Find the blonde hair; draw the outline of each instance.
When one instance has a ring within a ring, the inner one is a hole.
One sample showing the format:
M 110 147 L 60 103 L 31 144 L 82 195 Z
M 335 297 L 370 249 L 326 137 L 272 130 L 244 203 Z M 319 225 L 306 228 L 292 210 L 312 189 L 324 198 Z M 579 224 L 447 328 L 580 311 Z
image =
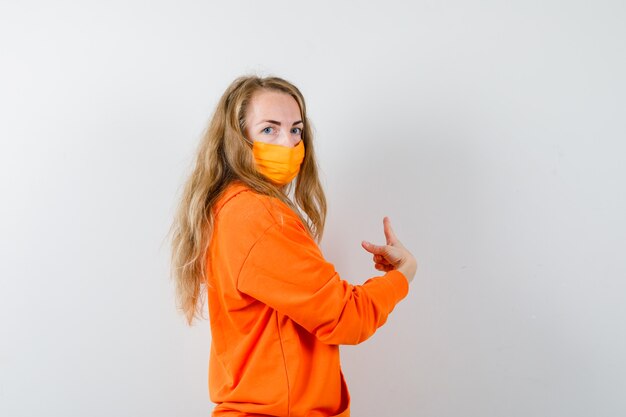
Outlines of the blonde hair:
M 319 180 L 317 164 L 315 157 L 311 124 L 307 117 L 304 97 L 294 85 L 279 77 L 263 77 L 249 75 L 237 78 L 228 87 L 220 98 L 197 150 L 194 168 L 186 182 L 172 225 L 168 234 L 172 234 L 171 275 L 175 281 L 177 308 L 184 314 L 189 326 L 195 317 L 202 314 L 207 271 L 206 256 L 213 228 L 213 214 L 211 209 L 229 183 L 239 180 L 256 192 L 279 199 L 290 207 L 302 221 L 310 235 L 319 243 L 323 234 L 327 208 L 325 195 Z M 244 139 L 246 109 L 254 93 L 262 89 L 282 92 L 292 96 L 299 105 L 303 123 L 302 138 L 305 149 L 305 156 L 296 179 L 294 196 L 295 204 L 288 197 L 292 184 L 285 188 L 275 185 L 256 170 L 251 144 Z M 301 214 L 300 208 L 306 213 L 307 219 Z

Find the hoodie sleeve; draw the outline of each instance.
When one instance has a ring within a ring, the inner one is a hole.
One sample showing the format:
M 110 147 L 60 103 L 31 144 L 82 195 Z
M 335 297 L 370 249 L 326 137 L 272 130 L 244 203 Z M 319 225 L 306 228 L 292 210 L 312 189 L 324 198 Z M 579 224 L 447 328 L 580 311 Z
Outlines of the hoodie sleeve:
M 404 274 L 397 270 L 390 271 L 381 276 L 372 277 L 360 285 L 353 285 L 340 278 L 333 265 L 325 260 L 317 244 L 299 221 L 293 218 L 285 217 L 283 224 L 276 222 L 264 231 L 252 246 L 240 270 L 237 281 L 238 290 L 255 298 L 289 317 L 326 344 L 358 344 L 369 338 L 385 322 L 397 303 L 408 294 L 408 282 Z

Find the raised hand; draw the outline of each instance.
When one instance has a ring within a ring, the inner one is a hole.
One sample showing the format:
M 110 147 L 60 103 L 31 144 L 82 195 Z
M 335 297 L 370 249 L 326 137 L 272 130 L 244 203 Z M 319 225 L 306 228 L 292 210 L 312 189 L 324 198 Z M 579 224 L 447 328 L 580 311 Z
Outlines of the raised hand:
M 383 219 L 384 232 L 386 239 L 386 245 L 376 245 L 366 241 L 362 241 L 362 245 L 364 249 L 373 254 L 374 265 L 377 270 L 388 271 L 396 269 L 403 273 L 409 282 L 412 281 L 417 269 L 417 263 L 414 257 L 404 246 L 399 240 L 392 229 L 390 220 L 386 215 Z

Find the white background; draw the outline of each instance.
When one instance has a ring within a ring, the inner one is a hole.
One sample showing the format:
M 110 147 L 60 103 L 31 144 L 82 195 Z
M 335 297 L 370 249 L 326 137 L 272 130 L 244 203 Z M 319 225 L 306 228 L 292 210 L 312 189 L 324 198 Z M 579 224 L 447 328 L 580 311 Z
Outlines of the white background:
M 378 274 L 360 240 L 384 243 L 382 217 L 388 214 L 399 238 L 415 255 L 420 266 L 407 296 L 373 337 L 360 345 L 341 347 L 342 364 L 352 397 L 352 416 L 393 416 L 463 417 L 504 416 L 622 416 L 626 414 L 626 283 L 626 143 L 626 4 L 622 1 L 547 1 L 213 2 L 116 1 L 0 2 L 0 416 L 208 416 L 211 410 L 207 382 L 210 328 L 207 320 L 188 328 L 175 309 L 173 283 L 169 278 L 169 241 L 165 238 L 198 141 L 219 96 L 233 79 L 242 74 L 279 75 L 299 86 L 307 101 L 330 210 L 322 250 L 344 278 L 356 285 Z

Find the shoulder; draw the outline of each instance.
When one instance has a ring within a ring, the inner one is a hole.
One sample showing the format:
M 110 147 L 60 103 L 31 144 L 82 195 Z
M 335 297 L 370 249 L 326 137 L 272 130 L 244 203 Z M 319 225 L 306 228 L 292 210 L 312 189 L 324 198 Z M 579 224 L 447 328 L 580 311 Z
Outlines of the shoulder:
M 255 233 L 262 232 L 275 224 L 283 224 L 285 221 L 290 220 L 300 223 L 298 216 L 284 203 L 276 198 L 258 193 L 254 190 L 240 183 L 236 183 L 232 185 L 229 185 L 218 202 L 216 209 L 216 222 L 225 226 L 232 232 L 242 231 Z
M 323 257 L 320 249 L 299 217 L 289 205 L 277 198 L 260 194 L 251 189 L 231 189 L 225 194 L 227 201 L 223 200 L 215 218 L 212 239 L 214 250 L 214 256 L 234 262 L 233 271 L 238 271 L 252 252 L 256 260 L 248 264 L 258 267 L 268 262 L 273 263 L 277 259 L 286 259 L 289 255 L 296 259 L 318 259 Z

